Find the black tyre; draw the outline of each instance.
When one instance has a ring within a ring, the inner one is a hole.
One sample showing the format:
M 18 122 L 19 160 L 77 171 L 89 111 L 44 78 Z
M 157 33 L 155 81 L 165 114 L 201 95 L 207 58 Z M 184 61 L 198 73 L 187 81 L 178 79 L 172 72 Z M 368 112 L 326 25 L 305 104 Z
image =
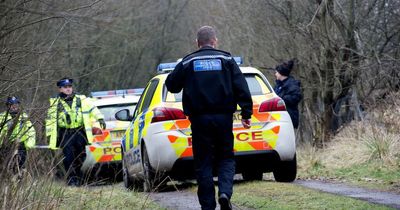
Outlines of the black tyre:
M 155 172 L 151 166 L 150 163 L 148 156 L 146 147 L 144 146 L 143 145 L 142 152 L 142 161 L 143 167 L 144 179 L 143 188 L 144 192 L 151 192 L 154 186 L 154 182 Z
M 263 176 L 263 173 L 258 171 L 246 171 L 242 172 L 242 174 L 243 180 L 247 181 L 251 181 L 262 180 Z
M 158 191 L 163 189 L 167 183 L 165 179 L 167 175 L 153 168 L 150 163 L 149 158 L 146 147 L 143 143 L 142 153 L 142 157 L 143 171 L 144 176 L 143 191 L 145 192 L 149 192 Z
M 124 187 L 128 189 L 128 190 L 132 190 L 134 188 L 134 184 L 131 178 L 130 179 L 130 175 L 126 166 L 125 159 L 124 161 L 123 152 L 122 154 L 122 167 L 123 179 Z
M 128 189 L 128 190 L 132 190 L 134 187 L 134 185 L 130 177 L 129 178 L 129 173 L 127 169 L 125 167 L 121 170 L 123 170 L 123 179 L 124 187 Z
M 129 173 L 128 169 L 127 169 L 125 161 L 123 157 L 123 152 L 122 154 L 122 172 L 124 187 L 129 190 L 143 191 L 143 181 L 138 179 L 133 179 Z
M 273 174 L 276 181 L 281 182 L 292 182 L 296 179 L 297 171 L 297 166 L 296 153 L 294 157 L 291 161 L 282 161 L 278 163 L 278 164 L 273 171 Z

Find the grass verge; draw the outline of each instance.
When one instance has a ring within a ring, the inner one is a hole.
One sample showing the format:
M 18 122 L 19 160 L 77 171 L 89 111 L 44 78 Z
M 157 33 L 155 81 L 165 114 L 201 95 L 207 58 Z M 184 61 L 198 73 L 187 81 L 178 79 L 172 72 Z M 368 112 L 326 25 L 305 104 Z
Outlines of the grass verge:
M 351 198 L 320 192 L 292 184 L 263 181 L 258 182 L 253 182 L 236 184 L 234 188 L 234 194 L 232 198 L 233 203 L 240 206 L 257 209 L 364 209 L 392 209 L 383 205 L 371 204 L 367 202 Z
M 65 184 L 58 181 L 38 179 L 32 180 L 24 179 L 20 181 L 12 181 L 7 184 L 7 186 L 2 186 L 2 195 L 4 196 L 2 200 L 2 209 L 89 209 L 162 209 L 148 197 L 148 194 L 125 190 L 121 183 L 112 185 L 75 187 L 67 187 Z
M 298 166 L 299 178 L 306 179 L 325 179 L 337 181 L 349 182 L 353 184 L 375 189 L 388 190 L 400 193 L 400 132 L 398 129 L 400 126 L 400 112 L 396 111 L 400 109 L 400 92 L 391 96 L 393 103 L 388 103 L 375 108 L 367 115 L 363 121 L 353 122 L 342 128 L 324 148 L 317 149 L 309 144 L 305 144 L 298 147 Z

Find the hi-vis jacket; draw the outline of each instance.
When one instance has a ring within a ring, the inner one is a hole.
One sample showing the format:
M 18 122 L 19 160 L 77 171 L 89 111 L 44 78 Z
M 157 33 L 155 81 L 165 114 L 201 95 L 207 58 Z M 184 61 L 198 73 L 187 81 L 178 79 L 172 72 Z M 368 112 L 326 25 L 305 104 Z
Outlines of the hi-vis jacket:
M 71 107 L 60 97 L 50 98 L 50 106 L 47 114 L 46 125 L 46 135 L 49 140 L 49 147 L 52 149 L 57 149 L 58 132 L 58 128 L 74 129 L 84 127 L 87 139 L 90 144 L 93 140 L 92 127 L 93 122 L 97 121 L 104 118 L 103 114 L 99 111 L 97 107 L 93 105 L 92 100 L 83 95 L 75 95 L 73 99 Z
M 21 113 L 18 117 L 18 119 L 14 118 L 12 118 L 11 114 L 7 112 L 4 112 L 0 114 L 0 144 L 1 144 L 3 140 L 7 138 L 7 140 L 13 141 L 17 140 L 19 142 L 24 143 L 26 149 L 32 148 L 35 144 L 36 133 L 34 128 L 29 120 L 27 115 L 25 113 Z M 12 128 L 12 132 L 8 132 L 11 130 Z

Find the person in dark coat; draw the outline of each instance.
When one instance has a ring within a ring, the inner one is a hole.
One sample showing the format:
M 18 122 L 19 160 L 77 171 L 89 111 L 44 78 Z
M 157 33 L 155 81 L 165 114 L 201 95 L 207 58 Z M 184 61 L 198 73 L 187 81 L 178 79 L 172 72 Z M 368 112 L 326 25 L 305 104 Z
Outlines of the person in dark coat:
M 189 118 L 191 125 L 193 144 L 193 152 L 194 162 L 198 187 L 198 195 L 199 201 L 203 210 L 214 210 L 216 207 L 215 194 L 215 190 L 213 178 L 213 166 L 216 166 L 216 172 L 218 176 L 218 200 L 221 210 L 229 210 L 233 208 L 230 201 L 233 191 L 233 180 L 235 172 L 234 145 L 234 141 L 232 131 L 233 127 L 233 114 L 236 110 L 238 104 L 241 108 L 242 124 L 244 128 L 249 129 L 251 125 L 251 119 L 253 103 L 247 83 L 244 76 L 230 53 L 216 49 L 217 43 L 216 31 L 211 26 L 203 26 L 198 30 L 197 37 L 198 50 L 186 56 L 182 60 L 168 76 L 166 80 L 166 86 L 168 90 L 173 93 L 178 93 L 183 90 L 183 98 L 182 102 L 184 111 Z
M 285 102 L 286 108 L 291 118 L 294 128 L 298 128 L 299 124 L 299 118 L 298 103 L 302 100 L 302 96 L 300 86 L 300 82 L 290 75 L 294 65 L 294 60 L 290 60 L 275 67 L 276 84 L 274 90 L 278 96 L 282 98 Z

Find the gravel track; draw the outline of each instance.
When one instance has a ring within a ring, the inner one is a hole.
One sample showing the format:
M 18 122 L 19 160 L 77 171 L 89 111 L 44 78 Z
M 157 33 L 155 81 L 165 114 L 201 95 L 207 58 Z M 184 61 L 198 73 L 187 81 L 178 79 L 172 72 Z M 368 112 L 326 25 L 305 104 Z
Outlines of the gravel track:
M 400 195 L 395 193 L 385 192 L 346 185 L 341 183 L 332 183 L 323 181 L 307 180 L 297 180 L 292 183 L 309 188 L 330 193 L 349 197 L 366 201 L 371 203 L 380 204 L 400 209 Z M 201 209 L 195 192 L 188 190 L 187 184 L 182 186 L 175 186 L 161 192 L 151 193 L 150 198 L 166 209 L 175 210 L 196 210 Z M 233 209 L 238 210 L 249 210 L 249 208 L 240 207 L 233 204 Z M 217 203 L 217 209 L 219 209 L 219 205 Z M 188 185 L 193 187 L 193 184 Z

